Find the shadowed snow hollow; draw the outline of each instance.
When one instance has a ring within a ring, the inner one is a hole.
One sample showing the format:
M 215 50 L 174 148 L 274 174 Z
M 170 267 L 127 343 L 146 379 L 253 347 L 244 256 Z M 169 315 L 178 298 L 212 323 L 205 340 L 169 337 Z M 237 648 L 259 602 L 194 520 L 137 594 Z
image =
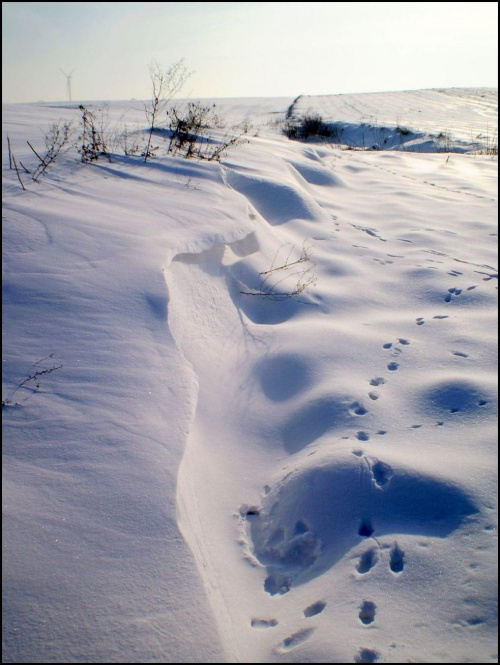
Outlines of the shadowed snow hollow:
M 383 462 L 375 458 L 359 458 L 350 454 L 326 455 L 321 461 L 317 457 L 306 466 L 302 464 L 279 481 L 263 499 L 262 509 L 250 519 L 250 530 L 256 558 L 267 568 L 266 591 L 271 594 L 286 593 L 292 586 L 303 583 L 323 573 L 365 538 L 401 534 L 423 535 L 431 537 L 445 537 L 458 528 L 467 517 L 479 511 L 461 488 L 443 479 L 420 473 L 415 470 Z

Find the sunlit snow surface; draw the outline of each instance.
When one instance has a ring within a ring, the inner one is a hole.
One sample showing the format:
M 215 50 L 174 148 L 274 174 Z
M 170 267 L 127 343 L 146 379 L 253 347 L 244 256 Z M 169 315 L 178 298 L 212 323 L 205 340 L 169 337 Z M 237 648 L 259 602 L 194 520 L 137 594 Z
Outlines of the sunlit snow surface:
M 78 104 L 5 105 L 3 111 L 3 400 L 4 445 L 3 454 L 3 662 L 496 662 L 497 320 L 497 157 L 480 153 L 496 135 L 496 89 L 454 89 L 280 99 L 214 100 L 227 125 L 249 122 L 249 142 L 230 151 L 220 164 L 166 157 L 164 143 L 151 161 L 117 155 L 83 166 L 76 151 L 62 156 L 36 184 L 20 167 L 26 192 L 9 166 L 7 134 L 17 163 L 33 170 L 37 161 L 26 140 L 41 152 L 47 126 L 60 118 L 78 123 Z M 285 119 L 316 112 L 343 129 L 335 141 L 291 141 L 281 132 Z M 110 130 L 146 128 L 140 101 L 109 103 Z

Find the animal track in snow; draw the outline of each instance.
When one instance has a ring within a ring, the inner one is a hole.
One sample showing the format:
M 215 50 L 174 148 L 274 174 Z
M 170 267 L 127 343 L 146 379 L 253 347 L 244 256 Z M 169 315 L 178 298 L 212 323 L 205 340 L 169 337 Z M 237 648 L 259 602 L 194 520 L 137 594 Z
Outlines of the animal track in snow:
M 356 415 L 361 416 L 365 415 L 368 411 L 361 403 L 356 401 L 357 402 L 354 402 L 350 405 L 349 410 Z
M 410 341 L 404 338 L 398 338 L 396 344 L 400 344 L 405 346 L 410 344 Z M 394 345 L 390 342 L 388 342 L 383 344 L 383 348 L 385 349 L 389 349 Z M 400 352 L 402 350 L 398 349 L 396 349 Z
M 326 601 L 317 601 L 304 609 L 303 613 L 306 618 L 311 618 L 309 617 L 315 616 L 323 612 L 326 606 Z
M 405 555 L 404 551 L 399 547 L 397 543 L 394 543 L 390 553 L 390 569 L 393 573 L 397 574 L 401 574 L 403 571 L 405 563 L 404 561 Z
M 423 317 L 420 317 L 416 319 L 416 324 L 419 325 L 423 325 L 425 322 Z
M 357 654 L 355 655 L 354 660 L 355 663 L 373 663 L 378 661 L 380 654 L 374 649 L 364 648 L 360 648 Z
M 291 587 L 291 581 L 290 577 L 275 573 L 273 573 L 266 578 L 264 585 L 264 590 L 271 595 L 275 595 L 278 594 L 283 595 L 289 591 Z
M 374 237 L 380 240 L 380 241 L 387 242 L 387 240 L 378 235 L 377 231 L 378 230 L 367 227 L 360 226 L 355 224 L 352 224 L 353 227 L 368 234 L 369 236 Z
M 283 640 L 276 648 L 276 654 L 286 654 L 294 648 L 308 639 L 314 631 L 314 628 L 308 628 L 299 631 L 291 635 Z
M 393 361 L 387 365 L 387 369 L 390 371 L 395 371 L 399 368 L 399 364 L 397 362 Z
M 478 274 L 486 275 L 487 276 L 483 278 L 483 281 L 489 281 L 493 279 L 498 279 L 498 273 L 491 273 L 480 271 L 475 270 L 474 272 Z
M 445 319 L 450 317 L 447 315 L 436 315 L 432 317 L 435 319 Z
M 370 438 L 368 433 L 363 431 L 358 431 L 356 435 L 356 438 L 361 441 L 366 441 Z
M 274 627 L 278 625 L 278 621 L 274 618 L 270 619 L 257 619 L 255 618 L 251 620 L 251 627 L 259 629 L 263 629 L 270 628 Z
M 383 488 L 390 480 L 394 474 L 392 469 L 389 465 L 378 460 L 374 459 L 369 461 L 367 460 L 375 485 L 379 488 Z
M 382 377 L 377 377 L 370 380 L 370 385 L 375 386 L 377 386 L 382 385 L 386 383 L 386 379 L 385 379 Z
M 361 622 L 365 625 L 369 625 L 369 624 L 373 623 L 375 616 L 376 610 L 376 606 L 374 602 L 368 601 L 364 601 L 360 607 L 359 618 Z
M 366 519 L 361 521 L 361 523 L 358 530 L 358 534 L 363 537 L 367 537 L 365 538 L 371 537 L 374 532 L 374 528 L 373 528 L 370 520 Z
M 362 554 L 356 567 L 356 570 L 361 574 L 365 574 L 369 572 L 376 564 L 378 560 L 377 553 L 375 548 L 371 548 Z
M 375 401 L 379 399 L 379 395 L 377 392 L 373 391 L 371 391 L 368 395 L 370 399 Z
M 462 289 L 459 289 L 455 287 L 453 287 L 448 289 L 448 294 L 444 297 L 445 302 L 449 302 L 451 301 L 453 296 L 458 296 L 462 293 Z
M 469 355 L 463 352 L 460 352 L 456 351 L 458 352 L 453 352 L 452 351 L 453 355 L 465 358 L 469 357 L 467 356 Z

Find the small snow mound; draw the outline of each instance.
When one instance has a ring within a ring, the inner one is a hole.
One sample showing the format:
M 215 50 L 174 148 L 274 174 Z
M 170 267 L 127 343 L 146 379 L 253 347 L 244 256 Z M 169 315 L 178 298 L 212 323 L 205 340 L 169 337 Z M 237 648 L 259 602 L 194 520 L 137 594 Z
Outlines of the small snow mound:
M 467 417 L 475 417 L 483 413 L 482 408 L 485 404 L 495 401 L 487 386 L 482 385 L 465 377 L 455 376 L 441 379 L 428 384 L 421 390 L 420 402 L 424 411 L 434 415 L 444 415 L 442 413 L 461 414 Z
M 227 183 L 234 189 L 244 195 L 257 211 L 270 225 L 280 225 L 294 219 L 301 219 L 311 221 L 319 221 L 323 216 L 321 209 L 316 202 L 297 186 L 287 182 L 276 181 L 263 177 L 251 176 L 227 170 Z

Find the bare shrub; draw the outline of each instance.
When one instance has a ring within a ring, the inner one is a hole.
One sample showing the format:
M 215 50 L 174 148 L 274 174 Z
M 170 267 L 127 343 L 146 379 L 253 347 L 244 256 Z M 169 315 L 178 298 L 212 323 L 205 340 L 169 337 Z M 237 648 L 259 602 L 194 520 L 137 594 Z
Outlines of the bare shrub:
M 121 149 L 126 156 L 134 156 L 140 153 L 143 148 L 142 134 L 137 130 L 131 130 L 125 125 L 123 130 L 115 135 L 114 140 L 114 144 L 120 149 Z
M 212 134 L 211 129 L 223 127 L 223 120 L 216 111 L 216 105 L 204 106 L 199 102 L 190 102 L 179 108 L 171 108 L 167 113 L 171 135 L 168 152 L 173 155 L 180 155 L 187 158 L 205 159 L 209 161 L 219 161 L 229 148 L 246 142 L 245 135 L 249 129 L 248 125 L 244 123 L 230 128 L 222 138 L 216 139 Z
M 151 100 L 144 106 L 144 110 L 149 126 L 149 133 L 146 148 L 142 154 L 145 162 L 154 155 L 159 146 L 153 146 L 152 143 L 153 134 L 158 124 L 158 118 L 175 95 L 181 90 L 190 74 L 189 75 L 182 59 L 172 65 L 168 70 L 164 71 L 156 61 L 152 61 L 149 68 L 149 72 L 151 81 Z
M 37 181 L 40 176 L 44 173 L 49 165 L 54 162 L 59 155 L 66 149 L 70 148 L 70 142 L 72 135 L 72 128 L 71 123 L 60 120 L 52 123 L 44 137 L 45 145 L 45 155 L 42 157 L 36 152 L 31 144 L 27 142 L 29 146 L 40 162 L 32 175 L 32 180 Z
M 475 151 L 475 154 L 482 155 L 498 156 L 498 132 L 496 128 L 491 134 L 488 127 L 485 133 L 481 133 L 477 135 L 476 139 L 481 139 L 482 143 L 480 148 Z
M 78 148 L 83 163 L 90 163 L 98 160 L 100 156 L 106 156 L 109 161 L 112 161 L 108 151 L 106 136 L 106 116 L 102 109 L 98 109 L 99 116 L 88 108 L 80 104 L 79 108 L 82 113 L 82 132 L 78 139 L 81 143 Z
M 215 104 L 211 106 L 203 106 L 198 102 L 189 102 L 185 108 L 178 109 L 174 107 L 167 111 L 167 115 L 170 121 L 169 126 L 171 133 L 171 137 L 168 152 L 174 155 L 180 153 L 187 158 L 198 155 L 201 146 L 198 142 L 212 125 L 213 121 L 212 115 Z
M 291 117 L 286 119 L 284 130 L 285 135 L 292 139 L 299 139 L 306 140 L 311 137 L 330 138 L 332 135 L 332 131 L 329 125 L 324 122 L 322 116 L 318 113 L 306 113 L 300 120 L 296 121 Z

